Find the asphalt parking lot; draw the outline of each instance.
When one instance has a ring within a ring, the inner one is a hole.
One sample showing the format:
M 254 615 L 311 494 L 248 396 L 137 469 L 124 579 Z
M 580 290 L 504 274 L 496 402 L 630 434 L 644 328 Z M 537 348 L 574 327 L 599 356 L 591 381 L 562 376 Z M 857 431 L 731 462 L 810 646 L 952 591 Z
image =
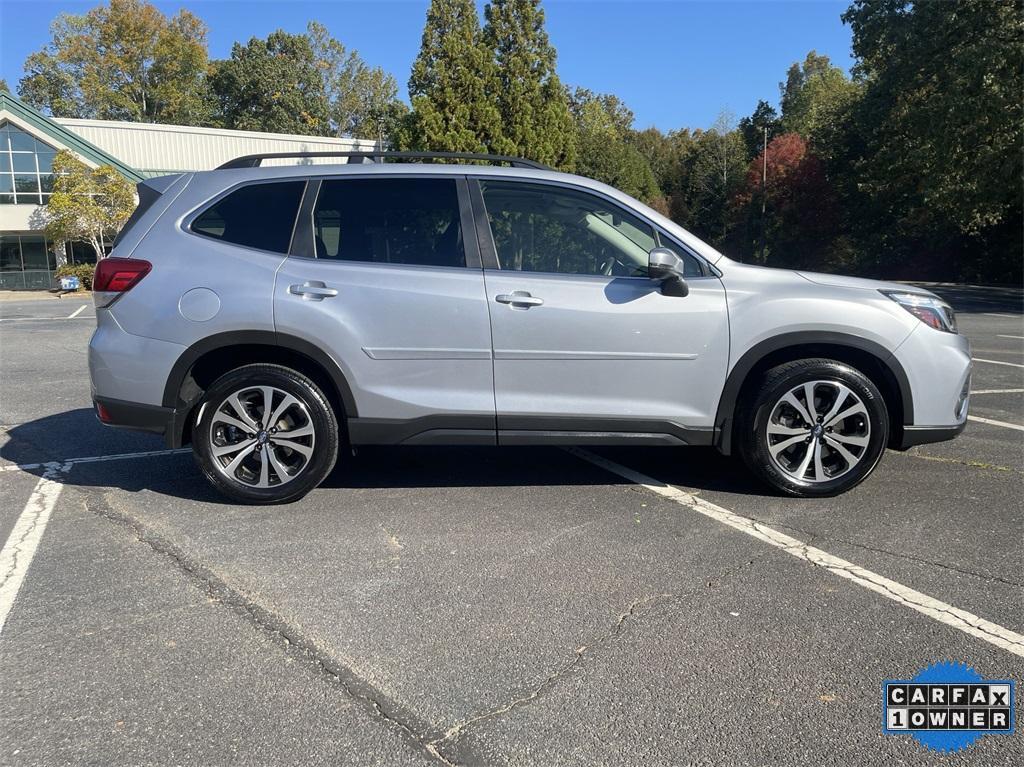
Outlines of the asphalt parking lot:
M 102 428 L 90 410 L 85 348 L 94 324 L 92 305 L 77 298 L 0 301 L 0 546 L 0 764 L 302 764 L 1023 764 L 1024 735 L 986 736 L 969 750 L 948 757 L 880 731 L 882 680 L 908 677 L 933 661 L 960 660 L 988 677 L 1024 680 L 1024 318 L 1021 291 L 939 287 L 954 303 L 976 359 L 969 426 L 958 440 L 887 455 L 873 477 L 847 495 L 824 501 L 775 497 L 751 480 L 738 463 L 705 449 L 375 449 L 343 460 L 324 486 L 294 505 L 256 508 L 226 504 L 202 480 L 187 453 L 164 451 L 158 437 Z

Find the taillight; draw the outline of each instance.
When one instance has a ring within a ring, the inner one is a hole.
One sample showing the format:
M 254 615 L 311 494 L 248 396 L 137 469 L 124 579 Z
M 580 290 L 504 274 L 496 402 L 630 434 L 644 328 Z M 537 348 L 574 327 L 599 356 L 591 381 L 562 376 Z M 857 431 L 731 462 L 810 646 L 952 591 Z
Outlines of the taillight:
M 108 306 L 117 298 L 140 282 L 152 269 L 151 263 L 146 260 L 108 257 L 98 261 L 95 269 L 92 287 L 96 306 L 101 307 Z
M 104 404 L 96 402 L 95 406 L 98 419 L 103 423 L 110 423 L 112 420 L 111 414 Z

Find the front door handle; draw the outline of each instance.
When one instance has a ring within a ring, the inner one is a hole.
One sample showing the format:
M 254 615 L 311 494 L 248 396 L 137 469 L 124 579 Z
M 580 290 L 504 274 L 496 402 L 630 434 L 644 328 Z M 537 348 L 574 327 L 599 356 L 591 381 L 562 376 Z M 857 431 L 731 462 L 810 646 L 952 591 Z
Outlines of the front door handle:
M 338 291 L 332 288 L 328 288 L 322 281 L 308 281 L 301 284 L 294 284 L 289 286 L 288 292 L 294 295 L 299 295 L 305 300 L 313 300 L 320 301 L 326 298 L 334 297 L 338 295 Z
M 496 296 L 495 299 L 498 303 L 509 304 L 514 307 L 520 307 L 527 308 L 533 306 L 539 306 L 544 303 L 543 299 L 537 297 L 533 297 L 529 292 L 517 290 L 509 294 L 501 294 Z

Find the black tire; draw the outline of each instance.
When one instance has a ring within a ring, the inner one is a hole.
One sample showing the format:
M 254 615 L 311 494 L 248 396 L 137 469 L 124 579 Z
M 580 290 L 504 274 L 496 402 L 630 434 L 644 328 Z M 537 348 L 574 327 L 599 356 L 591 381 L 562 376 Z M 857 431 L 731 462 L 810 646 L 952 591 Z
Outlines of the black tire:
M 870 379 L 849 365 L 830 359 L 804 359 L 783 364 L 768 370 L 756 385 L 745 392 L 745 401 L 737 414 L 736 439 L 740 454 L 751 471 L 763 481 L 785 494 L 806 497 L 829 497 L 845 492 L 863 481 L 874 469 L 881 458 L 889 437 L 889 416 L 881 393 Z M 780 402 L 789 392 L 809 384 L 817 405 L 812 412 L 806 409 L 806 388 L 794 395 L 807 414 L 815 413 L 820 429 L 811 424 L 805 437 L 798 433 L 807 425 L 798 408 Z M 863 404 L 864 413 L 858 412 L 828 428 L 822 421 L 842 392 L 842 386 L 849 390 L 838 410 L 842 413 L 856 402 L 851 394 Z M 834 446 L 838 440 L 857 440 L 865 445 L 855 445 L 845 441 L 837 446 L 858 460 L 852 463 Z M 773 419 L 773 429 L 786 431 L 782 434 L 768 435 L 769 419 Z M 793 441 L 791 446 L 779 451 L 780 445 Z M 811 461 L 803 473 L 804 458 Z M 779 452 L 774 459 L 770 447 Z M 813 452 L 820 445 L 820 453 Z
M 338 416 L 320 388 L 306 376 L 286 367 L 270 364 L 251 364 L 232 370 L 216 380 L 205 393 L 192 436 L 193 455 L 204 476 L 219 492 L 235 501 L 250 504 L 274 504 L 297 500 L 319 485 L 333 469 L 338 456 L 339 442 Z M 277 419 L 277 425 L 261 423 L 266 408 L 261 405 L 263 394 L 254 387 L 273 387 L 272 401 L 274 410 L 283 405 L 288 394 L 298 402 Z M 248 433 L 234 426 L 226 426 L 219 414 L 226 414 L 237 421 L 237 409 L 225 403 L 228 397 L 240 392 L 246 417 L 262 428 Z M 219 446 L 229 448 L 236 444 L 253 444 L 252 448 L 238 451 L 219 458 L 212 452 Z M 267 461 L 267 487 L 248 484 L 243 478 L 259 483 L 263 478 L 257 473 Z M 299 436 L 286 441 L 299 449 L 281 447 L 291 425 Z M 228 475 L 227 470 L 236 456 L 243 462 Z M 312 436 L 299 434 L 312 426 Z M 307 457 L 300 449 L 312 450 Z M 275 434 L 282 442 L 274 443 Z

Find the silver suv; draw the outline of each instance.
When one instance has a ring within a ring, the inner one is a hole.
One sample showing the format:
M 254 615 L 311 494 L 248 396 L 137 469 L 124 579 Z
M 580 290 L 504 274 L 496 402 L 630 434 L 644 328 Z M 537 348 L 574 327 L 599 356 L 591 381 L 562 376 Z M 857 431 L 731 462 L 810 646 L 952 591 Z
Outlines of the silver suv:
M 191 443 L 200 470 L 217 489 L 236 500 L 260 504 L 297 499 L 318 485 L 333 468 L 342 445 L 704 445 L 739 454 L 756 475 L 785 494 L 829 496 L 854 487 L 873 470 L 885 450 L 952 438 L 965 428 L 972 358 L 948 304 L 917 288 L 839 276 L 764 268 L 734 262 L 652 209 L 606 185 L 513 158 L 476 155 L 344 154 L 344 164 L 315 164 L 316 153 L 295 153 L 305 164 L 283 165 L 283 154 L 242 157 L 213 171 L 162 177 L 139 184 L 139 206 L 96 272 L 94 286 L 98 323 L 89 348 L 93 400 L 102 423 L 162 433 L 171 448 Z

